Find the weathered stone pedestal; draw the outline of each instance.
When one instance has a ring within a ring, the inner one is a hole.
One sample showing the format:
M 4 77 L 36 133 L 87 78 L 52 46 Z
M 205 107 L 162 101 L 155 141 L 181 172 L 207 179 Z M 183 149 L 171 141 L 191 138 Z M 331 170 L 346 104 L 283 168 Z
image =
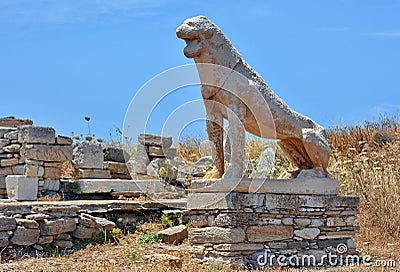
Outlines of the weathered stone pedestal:
M 308 266 L 331 266 L 344 264 L 357 261 L 357 253 L 352 239 L 357 228 L 354 224 L 356 217 L 359 198 L 354 196 L 338 196 L 339 181 L 333 179 L 323 178 L 310 178 L 306 179 L 276 180 L 248 179 L 237 181 L 228 180 L 204 181 L 195 185 L 188 197 L 188 207 L 193 227 L 189 233 L 192 260 L 204 263 L 235 267 L 249 266 L 255 268 L 278 265 L 288 265 L 297 267 Z

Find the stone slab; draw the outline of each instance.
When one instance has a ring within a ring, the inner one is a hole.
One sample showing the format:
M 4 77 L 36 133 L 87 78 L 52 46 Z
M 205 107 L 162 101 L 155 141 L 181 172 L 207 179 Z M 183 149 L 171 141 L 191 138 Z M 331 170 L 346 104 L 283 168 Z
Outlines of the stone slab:
M 192 184 L 192 192 L 238 192 L 261 193 L 281 194 L 312 195 L 337 195 L 339 190 L 339 181 L 335 179 L 325 178 L 318 178 L 312 177 L 314 178 L 281 179 L 252 179 L 248 178 L 236 179 L 221 179 L 197 181 Z
M 145 180 L 141 181 L 129 180 L 107 179 L 79 179 L 74 182 L 80 190 L 75 193 L 82 194 L 96 194 L 100 193 L 121 192 L 126 192 L 130 191 L 132 192 L 155 193 L 159 193 L 163 191 L 163 184 L 158 180 Z

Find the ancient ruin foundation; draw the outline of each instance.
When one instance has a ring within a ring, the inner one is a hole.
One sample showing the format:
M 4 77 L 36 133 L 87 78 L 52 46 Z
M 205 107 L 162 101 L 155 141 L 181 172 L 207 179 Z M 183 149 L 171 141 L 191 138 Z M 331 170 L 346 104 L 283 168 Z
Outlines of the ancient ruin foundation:
M 191 248 L 191 258 L 196 261 L 212 264 L 238 267 L 249 266 L 255 268 L 277 265 L 279 259 L 279 264 L 295 266 L 323 266 L 338 265 L 352 262 L 357 253 L 352 239 L 357 228 L 355 222 L 359 198 L 354 196 L 338 196 L 338 180 L 309 178 L 310 179 L 274 180 L 245 180 L 236 183 L 235 189 L 227 191 L 229 182 L 217 182 L 205 187 L 195 189 L 188 195 L 188 208 L 193 228 L 189 231 L 189 240 Z M 235 184 L 230 180 L 230 185 Z

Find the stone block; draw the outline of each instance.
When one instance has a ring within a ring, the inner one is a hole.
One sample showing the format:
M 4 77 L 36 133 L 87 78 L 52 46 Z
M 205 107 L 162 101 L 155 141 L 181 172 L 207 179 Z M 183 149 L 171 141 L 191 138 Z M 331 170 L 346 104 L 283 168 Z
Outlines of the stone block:
M 11 153 L 15 153 L 20 151 L 21 146 L 18 144 L 13 144 L 5 146 L 2 148 L 4 152 Z
M 94 235 L 92 234 L 97 234 L 101 232 L 101 230 L 99 229 L 94 228 L 80 225 L 78 225 L 75 230 L 71 233 L 72 237 L 79 239 L 88 239 L 92 237 Z
M 208 220 L 206 216 L 201 214 L 199 215 L 191 215 L 190 217 L 190 221 L 193 227 L 204 227 L 208 225 Z
M 38 178 L 29 178 L 25 176 L 19 175 L 10 175 L 6 177 L 6 184 L 7 194 L 9 199 L 20 200 L 36 200 L 38 191 Z
M 22 164 L 18 164 L 20 165 L 16 165 L 12 167 L 12 171 L 14 175 L 24 175 L 25 173 L 25 168 L 26 166 Z M 32 176 L 28 176 L 26 177 L 30 177 Z
M 305 228 L 297 230 L 294 231 L 294 235 L 308 240 L 312 240 L 316 238 L 319 234 L 320 232 L 319 228 Z
M 135 158 L 134 160 L 130 160 L 127 162 L 127 166 L 130 173 L 145 174 L 147 174 L 147 167 L 150 163 L 149 157 L 148 157 L 146 148 L 143 144 L 138 144 L 136 147 L 136 153 Z
M 3 147 L 5 147 L 9 145 L 10 144 L 10 140 L 6 139 L 0 139 L 0 153 L 1 153 L 5 152 L 3 151 Z
M 30 177 L 38 177 L 38 167 L 40 166 L 32 165 L 25 165 L 24 168 L 23 174 L 25 174 L 25 176 Z
M 113 222 L 101 217 L 97 217 L 87 214 L 82 213 L 79 217 L 79 223 L 88 227 L 91 227 L 102 230 L 111 230 L 116 227 L 116 224 Z
M 5 176 L 0 176 L 0 189 L 6 189 Z
M 15 128 L 0 126 L 0 138 L 4 138 L 4 135 L 9 132 L 12 131 L 16 131 L 17 129 Z
M 78 174 L 78 175 L 80 179 L 93 178 L 104 179 L 111 178 L 111 175 L 109 170 L 99 169 L 79 169 Z
M 28 119 L 20 118 L 16 118 L 13 116 L 9 116 L 11 117 L 0 118 L 0 127 L 12 128 L 24 125 L 32 125 L 33 123 L 33 121 Z
M 7 154 L 1 153 L 2 152 L 0 147 L 0 158 L 1 159 L 9 159 L 14 157 L 14 154 Z
M 18 226 L 22 226 L 26 228 L 34 229 L 39 227 L 39 224 L 34 220 L 25 219 L 21 218 L 16 218 L 16 221 Z
M 281 219 L 282 223 L 282 224 L 287 225 L 293 225 L 294 221 L 294 219 L 289 217 L 285 217 L 287 218 L 283 218 Z
M 75 220 L 70 218 L 63 218 L 59 219 L 51 220 L 45 219 L 39 222 L 39 226 L 41 235 L 57 235 L 63 233 L 67 233 L 72 232 L 75 230 L 76 226 Z
M 103 149 L 101 144 L 93 142 L 77 142 L 72 144 L 73 150 L 73 157 L 72 161 L 78 168 L 99 169 L 103 169 L 104 159 Z
M 55 142 L 55 131 L 54 129 L 49 127 L 33 126 L 23 126 L 18 128 L 18 140 L 20 143 L 39 144 L 54 144 Z
M 56 179 L 55 180 L 47 179 L 45 181 L 44 179 L 43 190 L 56 191 L 58 191 L 60 187 L 60 180 Z
M 58 234 L 53 236 L 53 240 L 68 240 L 68 241 L 72 240 L 71 235 L 67 233 L 60 233 L 62 234 Z
M 179 225 L 177 226 L 171 227 L 164 230 L 158 232 L 159 237 L 161 238 L 164 243 L 175 244 L 180 243 L 189 236 L 188 235 L 187 229 L 185 225 Z
M 18 131 L 12 131 L 4 134 L 4 138 L 10 140 L 10 141 L 17 140 L 18 138 Z
M 38 240 L 37 244 L 41 245 L 44 244 L 49 244 L 53 242 L 53 236 L 40 236 Z
M 326 232 L 326 233 L 323 237 L 322 235 L 318 238 L 322 240 L 329 239 L 345 239 L 354 237 L 355 233 L 354 231 L 333 231 L 331 232 Z
M 2 159 L 0 163 L 0 166 L 3 167 L 15 166 L 16 165 L 19 163 L 19 160 L 15 158 L 10 158 L 12 159 Z
M 124 163 L 129 160 L 130 155 L 125 151 L 121 148 L 111 147 L 106 147 L 103 149 L 104 157 L 104 161 L 110 161 Z
M 148 146 L 161 146 L 165 148 L 169 148 L 172 144 L 172 137 L 166 136 L 162 136 L 151 134 L 141 134 L 138 136 L 138 140 L 140 144 Z
M 168 158 L 172 158 L 176 157 L 177 153 L 177 149 L 175 148 L 168 148 L 157 146 L 149 146 L 148 149 L 148 155 L 152 157 L 159 157 L 163 158 L 164 157 Z
M 72 145 L 73 142 L 71 138 L 67 136 L 65 136 L 57 135 L 55 139 L 55 143 L 58 145 Z
M 209 227 L 204 228 L 193 228 L 189 230 L 189 235 L 188 235 L 190 243 L 196 244 L 207 243 L 215 244 L 228 243 L 242 243 L 245 239 L 245 232 L 240 228 L 231 228 Z
M 294 230 L 292 226 L 282 226 L 270 225 L 266 225 L 264 226 L 252 226 L 247 228 L 247 237 L 248 241 L 253 242 L 262 242 L 279 241 L 289 239 L 293 237 L 293 232 Z
M 3 176 L 12 175 L 13 173 L 12 167 L 1 167 L 0 170 L 0 176 Z
M 188 200 L 187 204 L 189 210 L 212 210 L 217 209 L 221 210 L 226 209 L 239 209 L 240 205 L 237 193 L 195 193 L 188 195 Z
M 8 246 L 9 244 L 9 237 L 8 233 L 4 231 L 0 231 L 0 248 L 4 248 Z
M 125 163 L 126 162 L 117 162 L 111 161 L 108 161 L 104 162 L 104 169 L 108 170 L 112 173 L 122 174 L 127 175 L 129 175 L 129 172 L 127 167 Z
M 10 243 L 16 245 L 20 245 L 25 246 L 32 245 L 38 242 L 40 233 L 39 229 L 34 229 L 26 228 L 22 226 L 18 226 L 10 240 Z
M 0 216 L 0 231 L 5 231 L 14 230 L 16 227 L 17 226 L 16 219 L 11 217 Z
M 60 179 L 61 177 L 61 169 L 57 167 L 44 167 L 44 171 L 43 178 L 48 179 Z
M 327 226 L 330 227 L 334 227 L 345 226 L 346 224 L 346 222 L 342 219 L 344 218 L 338 217 L 330 217 L 328 218 L 327 219 Z
M 31 145 L 33 144 L 29 144 L 22 147 L 21 151 L 21 155 L 25 156 L 26 159 L 34 160 L 38 161 L 59 162 L 69 161 L 72 160 L 72 147 L 67 145 L 49 145 L 37 144 Z
M 311 219 L 307 218 L 294 218 L 294 223 L 297 225 L 302 226 L 306 226 L 310 224 L 311 223 Z

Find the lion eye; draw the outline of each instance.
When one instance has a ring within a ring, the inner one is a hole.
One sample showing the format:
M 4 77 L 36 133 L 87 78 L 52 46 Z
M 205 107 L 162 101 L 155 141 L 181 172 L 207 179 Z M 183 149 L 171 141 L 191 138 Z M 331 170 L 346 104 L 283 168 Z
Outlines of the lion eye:
M 194 27 L 195 26 L 193 22 L 187 22 L 187 23 L 190 27 Z

